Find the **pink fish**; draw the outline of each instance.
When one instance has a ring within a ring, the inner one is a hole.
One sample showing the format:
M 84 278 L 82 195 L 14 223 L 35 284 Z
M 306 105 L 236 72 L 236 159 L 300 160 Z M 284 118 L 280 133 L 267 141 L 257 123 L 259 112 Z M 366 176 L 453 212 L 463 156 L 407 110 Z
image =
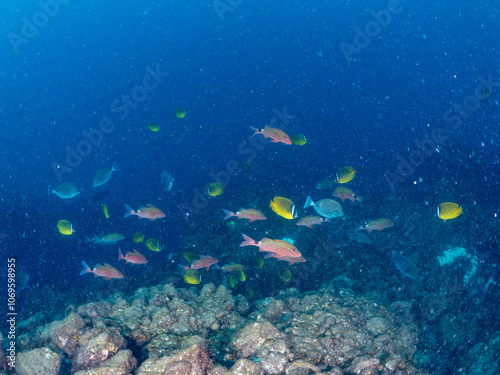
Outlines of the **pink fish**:
M 159 209 L 149 204 L 144 207 L 145 206 L 140 206 L 138 210 L 134 211 L 131 207 L 125 204 L 127 211 L 124 216 L 125 217 L 132 216 L 130 215 L 135 215 L 139 217 L 140 219 L 145 218 L 149 219 L 152 221 L 156 219 L 164 218 L 165 214 Z
M 236 212 L 232 212 L 224 209 L 223 210 L 225 214 L 224 220 L 228 219 L 228 218 L 236 216 L 239 219 L 248 219 L 250 223 L 251 222 L 255 220 L 266 220 L 267 218 L 259 211 L 255 209 L 241 209 Z
M 292 144 L 292 142 L 287 134 L 281 130 L 277 128 L 273 128 L 267 125 L 266 125 L 264 129 L 258 129 L 253 127 L 249 127 L 255 132 L 252 136 L 259 134 L 261 134 L 266 138 L 271 138 L 272 143 L 276 143 L 281 142 L 285 144 L 290 145 Z
M 134 248 L 133 252 L 127 252 L 125 256 L 122 253 L 120 249 L 119 250 L 119 256 L 118 260 L 126 260 L 126 263 L 139 264 L 144 264 L 148 263 L 148 262 L 144 256 L 136 250 Z
M 210 256 L 206 255 L 208 256 L 202 256 L 197 260 L 192 263 L 191 266 L 178 266 L 180 267 L 185 271 L 189 269 L 194 270 L 204 268 L 208 271 L 210 266 L 211 266 L 219 262 L 219 260 Z
M 329 220 L 325 218 L 318 216 L 305 216 L 298 221 L 296 225 L 301 226 L 306 226 L 312 229 L 312 225 L 319 225 L 323 222 L 329 222 Z
M 119 279 L 123 278 L 123 274 L 122 274 L 116 269 L 108 264 L 105 263 L 104 266 L 103 266 L 99 264 L 92 270 L 83 260 L 82 262 L 82 266 L 83 268 L 79 275 L 83 275 L 87 273 L 93 273 L 95 277 L 101 276 L 105 278 L 105 280 L 109 280 L 113 278 L 117 278 Z
M 287 261 L 288 263 L 288 265 L 293 265 L 291 264 L 302 262 L 306 262 L 306 260 L 303 256 L 297 257 L 292 257 L 285 256 L 277 258 L 278 261 Z
M 368 220 L 365 224 L 361 225 L 356 228 L 355 232 L 362 230 L 367 230 L 368 234 L 369 233 L 374 230 L 378 230 L 380 231 L 386 228 L 391 228 L 394 224 L 391 220 L 384 218 L 379 218 L 381 219 L 372 220 Z
M 260 251 L 274 253 L 269 257 L 274 257 L 276 258 L 284 256 L 296 257 L 300 257 L 301 254 L 296 247 L 287 241 L 281 240 L 273 240 L 268 238 L 264 238 L 259 241 L 254 240 L 244 234 L 241 234 L 245 240 L 239 245 L 240 247 L 247 246 L 258 246 Z
M 360 202 L 364 199 L 361 197 L 356 195 L 351 189 L 344 187 L 337 187 L 333 193 L 332 195 L 335 197 L 340 198 L 343 202 L 347 199 L 352 201 L 352 202 L 356 201 Z

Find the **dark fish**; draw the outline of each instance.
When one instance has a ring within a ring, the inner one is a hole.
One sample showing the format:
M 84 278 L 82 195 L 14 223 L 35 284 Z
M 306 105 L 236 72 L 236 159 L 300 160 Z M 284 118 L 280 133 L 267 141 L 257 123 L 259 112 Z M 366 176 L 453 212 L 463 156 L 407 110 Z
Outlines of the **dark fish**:
M 391 260 L 394 261 L 396 267 L 403 275 L 408 277 L 414 279 L 418 277 L 418 271 L 416 266 L 412 260 L 394 251 L 392 255 Z
M 252 173 L 252 167 L 249 161 L 247 161 L 246 164 L 246 171 L 249 176 L 252 179 L 253 178 Z
M 91 202 L 93 203 L 97 203 L 103 200 L 110 192 L 108 191 L 103 191 L 105 192 L 100 192 L 93 195 L 90 199 Z

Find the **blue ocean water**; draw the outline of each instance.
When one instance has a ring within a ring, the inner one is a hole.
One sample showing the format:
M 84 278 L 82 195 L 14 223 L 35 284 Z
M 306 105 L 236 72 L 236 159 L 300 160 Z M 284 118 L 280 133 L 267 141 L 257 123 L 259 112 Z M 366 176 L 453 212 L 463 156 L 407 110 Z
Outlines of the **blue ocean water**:
M 198 238 L 201 255 L 210 252 L 232 262 L 231 250 L 214 248 L 203 239 L 226 235 L 221 229 L 222 208 L 237 210 L 240 206 L 257 205 L 271 217 L 267 204 L 275 195 L 291 198 L 300 209 L 309 194 L 314 200 L 328 197 L 314 186 L 342 166 L 353 165 L 358 174 L 350 187 L 364 197 L 364 210 L 347 205 L 347 223 L 388 216 L 397 224 L 382 235 L 397 247 L 385 254 L 387 266 L 392 250 L 414 253 L 418 267 L 431 278 L 432 263 L 445 245 L 462 245 L 480 258 L 476 287 L 479 291 L 499 265 L 499 100 L 500 70 L 498 66 L 499 8 L 495 2 L 411 1 L 292 2 L 280 0 L 271 3 L 251 0 L 109 2 L 46 1 L 15 1 L 1 5 L 0 80 L 2 89 L 0 138 L 2 143 L 0 178 L 1 200 L 2 268 L 12 256 L 29 276 L 30 288 L 24 290 L 18 302 L 26 317 L 40 309 L 29 301 L 42 301 L 45 291 L 94 290 L 94 278 L 78 276 L 82 259 L 92 266 L 104 262 L 117 265 L 118 244 L 106 248 L 85 242 L 85 237 L 114 232 L 126 234 L 121 250 L 132 250 L 131 237 L 136 230 L 166 243 L 160 254 L 143 249 L 157 278 L 136 267 L 128 272 L 142 283 L 154 283 L 176 273 L 184 251 L 189 250 L 186 238 Z M 263 143 L 251 144 L 252 127 L 263 128 L 267 123 L 282 128 L 288 134 L 305 134 L 308 142 L 303 146 Z M 401 277 L 395 268 L 388 277 L 375 268 L 363 290 L 383 290 L 414 282 Z M 150 203 L 165 212 L 166 218 L 152 222 L 124 217 L 126 203 L 134 208 Z M 437 205 L 444 201 L 460 202 L 465 213 L 454 221 L 442 223 L 435 215 Z M 82 194 L 65 201 L 46 191 L 62 182 L 74 182 Z M 103 187 L 92 188 L 92 178 L 97 169 L 110 168 L 114 161 L 120 168 Z M 315 268 L 303 289 L 313 289 L 332 277 L 330 272 Z M 224 195 L 213 199 L 203 193 L 205 185 L 220 179 L 226 185 Z M 369 255 L 354 252 L 345 255 L 368 274 L 372 268 Z M 277 235 L 293 235 L 297 228 L 277 219 L 269 223 Z M 57 221 L 70 220 L 76 232 L 65 238 L 57 232 Z M 172 190 L 165 192 L 159 181 L 163 169 L 175 178 Z M 434 248 L 419 247 L 415 227 L 427 233 Z M 110 130 L 90 141 L 84 134 L 98 128 Z M 161 126 L 157 133 L 145 127 L 152 120 Z M 104 219 L 100 204 L 107 204 L 111 219 Z M 175 108 L 184 108 L 187 117 L 176 119 Z M 94 194 L 109 191 L 104 199 L 92 202 Z M 430 148 L 417 152 L 424 139 L 430 140 Z M 251 162 L 253 179 L 246 174 L 245 162 Z M 414 287 L 412 298 L 417 299 L 419 287 Z M 341 242 L 347 233 L 335 232 Z M 237 169 L 228 175 L 227 164 Z

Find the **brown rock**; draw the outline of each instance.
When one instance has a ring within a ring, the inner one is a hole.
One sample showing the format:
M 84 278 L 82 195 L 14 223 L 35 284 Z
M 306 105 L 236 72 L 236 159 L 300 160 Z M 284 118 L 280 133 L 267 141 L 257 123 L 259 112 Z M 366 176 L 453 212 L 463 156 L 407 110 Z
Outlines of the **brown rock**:
M 136 375 L 156 374 L 175 375 L 205 375 L 208 370 L 212 368 L 212 362 L 209 357 L 208 352 L 208 345 L 204 342 L 199 342 L 184 350 L 179 350 L 175 352 L 172 355 L 155 360 L 151 359 L 146 360 L 139 368 L 136 373 Z
M 121 350 L 111 358 L 106 361 L 100 366 L 96 368 L 89 370 L 78 371 L 75 375 L 130 375 L 137 364 L 137 360 L 133 356 L 131 350 Z
M 258 321 L 247 325 L 232 339 L 230 345 L 236 352 L 236 356 L 247 358 L 263 347 L 266 341 L 286 337 L 283 333 L 276 328 L 267 320 L 262 319 Z
M 18 375 L 37 375 L 41 374 L 48 375 L 58 375 L 61 367 L 61 359 L 59 355 L 49 349 L 44 347 L 17 354 L 16 373 Z
M 259 363 L 245 359 L 239 359 L 231 368 L 225 375 L 260 375 L 265 374 L 261 368 Z

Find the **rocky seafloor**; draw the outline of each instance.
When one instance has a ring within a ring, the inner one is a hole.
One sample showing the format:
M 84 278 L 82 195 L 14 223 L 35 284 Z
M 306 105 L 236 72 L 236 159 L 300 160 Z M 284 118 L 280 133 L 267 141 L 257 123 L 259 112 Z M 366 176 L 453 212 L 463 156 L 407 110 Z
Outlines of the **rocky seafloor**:
M 356 296 L 351 290 L 339 288 L 331 283 L 313 292 L 300 293 L 294 287 L 284 290 L 274 297 L 251 301 L 242 295 L 234 295 L 223 285 L 206 284 L 198 288 L 176 288 L 171 283 L 136 290 L 135 294 L 127 297 L 118 292 L 106 300 L 67 308 L 64 319 L 41 325 L 35 317 L 18 325 L 16 375 L 47 375 L 66 374 L 89 375 L 200 374 L 220 375 L 255 374 L 428 374 L 414 360 L 418 338 L 417 325 L 412 321 L 411 302 L 395 302 L 384 305 L 375 294 Z

